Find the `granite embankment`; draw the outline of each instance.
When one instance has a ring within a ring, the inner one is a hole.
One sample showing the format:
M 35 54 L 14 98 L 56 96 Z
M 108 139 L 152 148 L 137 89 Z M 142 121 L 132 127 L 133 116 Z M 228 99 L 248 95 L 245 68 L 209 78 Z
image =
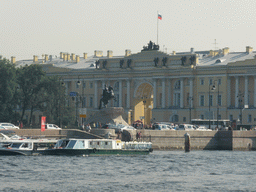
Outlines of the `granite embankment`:
M 136 130 L 141 131 L 142 135 L 142 141 L 148 141 L 152 142 L 154 149 L 165 150 L 184 150 L 184 136 L 187 132 L 190 137 L 190 142 L 191 150 L 256 150 L 256 131 L 176 131 L 142 130 Z M 15 131 L 18 135 L 30 137 L 62 138 L 68 137 L 79 138 L 104 138 L 108 133 L 113 139 L 117 136 L 113 129 L 92 129 L 91 134 L 84 131 L 72 129 L 54 130 L 46 130 L 42 132 L 38 129 L 21 129 Z M 136 131 L 131 131 L 132 139 L 136 139 Z

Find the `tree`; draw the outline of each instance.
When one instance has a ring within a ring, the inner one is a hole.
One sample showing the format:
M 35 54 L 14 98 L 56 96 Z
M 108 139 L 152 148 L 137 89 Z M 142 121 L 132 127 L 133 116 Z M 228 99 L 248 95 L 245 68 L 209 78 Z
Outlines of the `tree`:
M 0 106 L 0 121 L 7 121 L 7 122 L 11 121 L 15 121 L 14 117 L 15 117 L 14 107 L 16 107 L 16 101 L 14 98 L 17 86 L 16 81 L 16 72 L 15 65 L 10 63 L 10 61 L 5 59 L 0 59 Z
M 67 125 L 74 120 L 74 115 L 72 115 L 74 111 L 74 107 L 70 107 L 66 104 L 68 99 L 66 95 L 65 94 L 65 85 L 61 78 L 57 76 L 52 76 L 54 77 L 49 77 L 45 80 L 44 84 L 45 90 L 45 105 L 42 106 L 42 110 L 44 115 L 47 116 L 47 121 L 50 122 L 57 124 L 61 127 L 63 126 L 61 125 Z
M 20 118 L 21 122 L 27 109 L 31 109 L 32 110 L 31 114 L 33 113 L 33 109 L 38 105 L 38 101 L 37 103 L 36 100 L 40 100 L 41 95 L 39 93 L 42 91 L 43 87 L 42 81 L 45 75 L 45 72 L 43 72 L 42 68 L 43 67 L 37 64 L 33 64 L 31 65 L 27 65 L 23 67 L 17 69 L 17 80 L 20 90 L 20 96 L 19 94 L 20 101 L 22 108 L 22 113 Z

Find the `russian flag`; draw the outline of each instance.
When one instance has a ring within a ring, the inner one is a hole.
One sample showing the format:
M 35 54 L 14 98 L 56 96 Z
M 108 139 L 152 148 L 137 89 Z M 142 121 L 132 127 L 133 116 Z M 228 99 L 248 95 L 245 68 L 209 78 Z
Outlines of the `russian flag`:
M 162 20 L 162 15 L 158 13 L 158 19 Z

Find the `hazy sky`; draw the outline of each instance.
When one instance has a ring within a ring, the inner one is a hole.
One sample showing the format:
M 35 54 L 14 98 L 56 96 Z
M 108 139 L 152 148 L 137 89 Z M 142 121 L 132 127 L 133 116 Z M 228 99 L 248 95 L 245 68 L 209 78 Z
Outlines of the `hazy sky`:
M 12 56 L 16 56 L 16 60 L 27 59 L 32 59 L 34 55 L 38 55 L 40 59 L 42 54 L 57 55 L 61 52 L 66 52 L 73 53 L 82 56 L 85 51 L 89 55 L 93 55 L 94 50 L 102 50 L 105 56 L 108 50 L 112 50 L 115 56 L 124 55 L 125 49 L 129 49 L 134 53 L 140 52 L 143 46 L 148 44 L 149 40 L 157 42 L 157 10 L 161 14 L 163 19 L 158 22 L 159 37 L 158 42 L 160 46 L 160 50 L 167 48 L 167 53 L 185 51 L 189 51 L 192 46 L 196 51 L 215 49 L 214 41 L 216 38 L 218 50 L 228 46 L 231 51 L 245 51 L 245 46 L 252 46 L 256 51 L 256 40 L 255 36 L 256 26 L 256 0 L 128 0 L 19 0 L 0 0 L 0 26 L 1 30 L 0 41 L 0 54 L 9 59 Z

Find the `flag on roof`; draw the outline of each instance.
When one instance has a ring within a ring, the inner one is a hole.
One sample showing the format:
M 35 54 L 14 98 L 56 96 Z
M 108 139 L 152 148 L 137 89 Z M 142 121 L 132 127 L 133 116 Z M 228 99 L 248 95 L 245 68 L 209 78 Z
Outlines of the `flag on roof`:
M 158 19 L 162 20 L 162 15 L 158 13 Z

